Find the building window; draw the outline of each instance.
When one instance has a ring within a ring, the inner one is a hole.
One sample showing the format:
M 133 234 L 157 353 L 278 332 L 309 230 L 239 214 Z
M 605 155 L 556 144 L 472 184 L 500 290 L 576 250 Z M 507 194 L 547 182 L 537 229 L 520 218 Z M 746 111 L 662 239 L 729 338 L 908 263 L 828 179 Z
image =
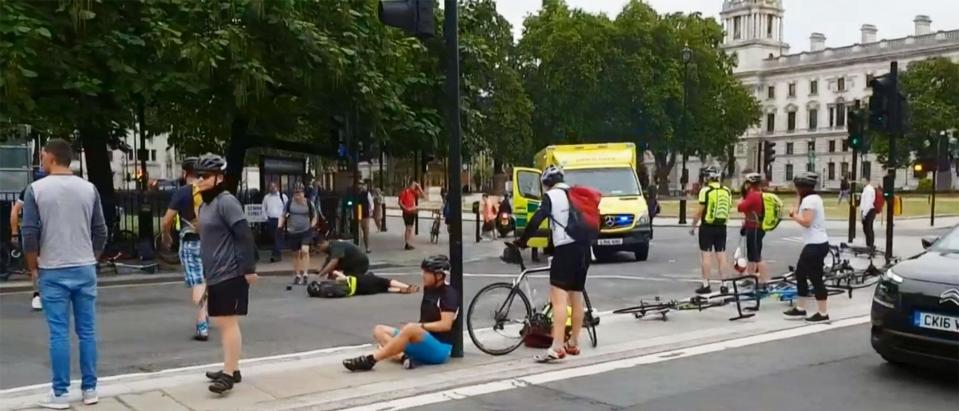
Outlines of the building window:
M 845 91 L 845 80 L 843 77 L 839 77 L 837 81 L 837 89 L 840 93 L 841 92 Z
M 770 99 L 775 99 L 775 87 L 773 86 L 768 86 L 767 91 L 767 98 Z
M 150 152 L 150 161 L 155 162 L 156 160 L 156 155 L 157 151 L 155 149 L 151 149 Z
M 767 38 L 772 38 L 773 36 L 773 30 L 774 16 L 772 15 L 768 15 L 767 18 Z
M 796 131 L 796 112 L 789 112 L 787 115 L 787 131 L 792 132 Z
M 795 97 L 796 95 L 796 83 L 790 83 L 788 86 L 788 96 L 791 97 Z
M 733 33 L 734 31 L 734 40 L 738 40 L 742 38 L 742 16 L 738 16 L 734 18 L 733 22 L 734 28 Z
M 808 141 L 807 144 L 807 153 L 811 153 L 816 151 L 815 146 L 815 141 Z
M 808 126 L 809 130 L 816 130 L 818 126 L 818 109 L 809 109 L 808 112 Z
M 794 143 L 790 142 L 786 143 L 786 153 L 787 155 L 791 155 L 794 154 Z
M 848 177 L 849 173 L 849 163 L 847 162 L 842 162 L 840 166 L 841 174 L 843 178 L 844 178 Z
M 844 152 L 848 152 L 849 150 L 848 140 L 842 140 L 842 151 Z
M 864 161 L 862 165 L 861 176 L 867 180 L 871 180 L 871 169 L 872 169 L 870 161 Z
M 766 129 L 767 133 L 773 133 L 775 130 L 775 114 L 773 113 L 769 113 L 767 114 L 766 125 Z
M 828 164 L 828 172 L 827 170 L 829 180 L 835 180 L 835 163 L 831 162 L 829 163 Z
M 810 89 L 810 95 L 818 95 L 818 80 L 811 80 L 809 85 Z
M 835 107 L 830 105 L 829 110 L 829 127 L 831 128 L 835 126 Z
M 830 153 L 834 153 L 836 150 L 836 141 L 834 140 L 829 140 L 828 145 L 828 150 Z
M 844 103 L 836 103 L 836 127 L 845 127 L 846 109 Z
M 785 179 L 790 182 L 793 178 L 793 165 L 791 164 L 786 164 L 785 167 Z

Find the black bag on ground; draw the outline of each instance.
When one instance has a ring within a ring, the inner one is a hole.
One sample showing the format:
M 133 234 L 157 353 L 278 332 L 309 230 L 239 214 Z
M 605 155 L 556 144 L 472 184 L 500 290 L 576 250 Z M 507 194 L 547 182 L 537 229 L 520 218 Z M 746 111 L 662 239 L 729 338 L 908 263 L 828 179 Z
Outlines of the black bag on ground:
M 307 292 L 310 297 L 323 298 L 343 298 L 349 296 L 349 288 L 347 284 L 331 280 L 325 280 L 320 282 L 314 281 L 310 282 L 307 287 Z

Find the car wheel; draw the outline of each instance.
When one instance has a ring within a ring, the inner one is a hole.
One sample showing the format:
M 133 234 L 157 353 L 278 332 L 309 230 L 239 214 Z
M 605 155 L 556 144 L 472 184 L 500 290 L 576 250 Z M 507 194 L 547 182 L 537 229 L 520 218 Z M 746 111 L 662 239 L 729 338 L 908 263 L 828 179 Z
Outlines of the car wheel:
M 650 246 L 649 243 L 645 243 L 638 246 L 634 253 L 637 261 L 646 261 L 648 258 L 649 250 Z

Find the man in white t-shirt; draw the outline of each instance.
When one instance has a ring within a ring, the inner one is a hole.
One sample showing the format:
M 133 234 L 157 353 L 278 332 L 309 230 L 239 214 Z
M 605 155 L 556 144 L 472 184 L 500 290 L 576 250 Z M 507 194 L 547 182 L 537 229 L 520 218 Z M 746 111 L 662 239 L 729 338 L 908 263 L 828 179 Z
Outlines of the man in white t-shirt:
M 271 182 L 269 186 L 269 192 L 263 197 L 262 204 L 264 212 L 267 218 L 267 231 L 272 236 L 273 242 L 273 247 L 270 261 L 275 262 L 281 259 L 282 236 L 278 226 L 279 220 L 286 210 L 286 205 L 289 201 L 287 196 L 279 191 L 276 182 Z
M 830 323 L 827 308 L 827 299 L 828 293 L 823 279 L 824 273 L 824 261 L 829 251 L 829 240 L 825 225 L 824 207 L 822 198 L 815 190 L 819 182 L 819 174 L 808 172 L 795 178 L 794 182 L 798 197 L 801 199 L 800 204 L 789 212 L 790 218 L 802 226 L 803 247 L 796 265 L 795 272 L 799 304 L 783 313 L 787 320 L 804 320 L 808 323 Z M 807 317 L 807 310 L 814 308 L 809 298 L 811 291 L 814 295 L 816 313 Z
M 862 179 L 863 189 L 860 201 L 860 210 L 863 228 L 867 247 L 874 248 L 875 238 L 874 228 L 873 227 L 877 212 L 874 207 L 876 196 L 876 190 L 867 177 Z

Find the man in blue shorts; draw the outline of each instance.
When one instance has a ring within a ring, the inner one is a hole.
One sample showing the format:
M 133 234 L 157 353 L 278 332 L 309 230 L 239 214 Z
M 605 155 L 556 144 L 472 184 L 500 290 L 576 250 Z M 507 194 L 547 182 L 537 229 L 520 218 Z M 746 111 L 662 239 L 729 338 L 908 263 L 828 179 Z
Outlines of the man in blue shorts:
M 200 252 L 200 240 L 197 225 L 197 210 L 202 201 L 199 190 L 195 187 L 196 175 L 194 169 L 197 162 L 197 157 L 187 157 L 182 163 L 182 167 L 185 184 L 174 192 L 165 215 L 162 220 L 163 246 L 169 249 L 172 244 L 172 230 L 174 223 L 178 223 L 180 239 L 179 256 L 184 273 L 185 284 L 192 289 L 192 303 L 198 306 L 194 339 L 200 341 L 206 341 L 209 336 L 209 323 L 206 304 L 204 297 L 206 290 Z
M 375 353 L 345 360 L 342 365 L 351 371 L 367 371 L 372 369 L 377 362 L 389 359 L 401 360 L 406 368 L 412 368 L 418 364 L 441 364 L 446 362 L 451 354 L 453 339 L 453 324 L 459 310 L 457 290 L 448 284 L 450 265 L 448 257 L 441 255 L 429 257 L 422 262 L 423 295 L 419 323 L 407 323 L 402 329 L 384 325 L 377 325 L 372 332 L 379 346 Z

